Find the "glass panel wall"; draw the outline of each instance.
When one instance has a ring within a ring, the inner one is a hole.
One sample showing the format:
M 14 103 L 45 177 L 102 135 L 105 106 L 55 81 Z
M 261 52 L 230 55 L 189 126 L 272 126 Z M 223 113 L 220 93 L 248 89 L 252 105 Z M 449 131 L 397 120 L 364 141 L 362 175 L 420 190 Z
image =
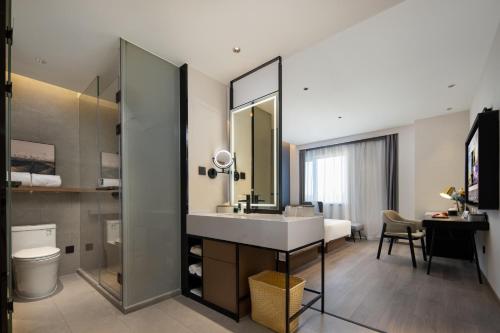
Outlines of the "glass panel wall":
M 118 105 L 114 99 L 118 90 L 118 79 L 116 78 L 106 85 L 102 84 L 101 78 L 97 77 L 81 95 L 79 107 L 80 135 L 80 159 L 81 163 L 80 182 L 81 187 L 87 191 L 82 192 L 80 197 L 81 255 L 81 269 L 115 297 L 121 300 L 122 294 L 121 282 L 122 262 L 122 240 L 120 190 L 120 159 L 119 134 L 117 127 L 120 121 L 120 115 Z
M 124 256 L 124 305 L 126 309 L 145 301 L 175 292 L 180 291 L 180 180 L 179 85 L 179 68 L 123 40 L 121 40 L 121 77 L 122 143 Z
M 120 179 L 120 160 L 119 133 L 117 130 L 120 120 L 120 113 L 115 97 L 118 90 L 118 77 L 109 84 L 99 84 L 100 90 L 98 102 L 98 141 L 100 158 L 99 179 L 98 185 L 103 192 L 98 196 L 99 200 L 102 232 L 103 232 L 103 252 L 104 256 L 99 276 L 99 280 L 101 285 L 117 297 L 121 298 L 122 247 L 121 222 L 121 206 L 119 197 Z
M 97 76 L 80 96 L 79 101 L 79 134 L 80 156 L 80 187 L 88 189 L 96 188 L 100 166 L 99 161 L 98 136 L 98 103 L 99 79 Z M 100 214 L 100 206 L 99 199 L 100 193 L 92 192 L 80 193 L 80 268 L 98 282 L 99 280 L 99 272 L 103 264 L 103 243 L 102 220 Z

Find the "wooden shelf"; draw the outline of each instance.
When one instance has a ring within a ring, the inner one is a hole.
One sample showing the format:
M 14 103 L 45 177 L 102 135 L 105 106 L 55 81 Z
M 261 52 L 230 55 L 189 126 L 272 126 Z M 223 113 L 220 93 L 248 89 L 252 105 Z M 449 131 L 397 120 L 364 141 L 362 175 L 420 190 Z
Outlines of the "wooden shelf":
M 203 276 L 199 276 L 195 274 L 193 274 L 189 272 L 188 271 L 189 276 L 197 280 L 202 280 L 203 278 Z
M 11 192 L 32 193 L 36 192 L 39 193 L 109 193 L 118 192 L 118 189 L 106 189 L 86 188 L 64 187 L 26 187 L 22 186 L 20 187 L 13 187 Z
M 202 256 L 197 255 L 192 253 L 189 253 L 188 256 L 194 259 L 201 260 L 203 259 Z

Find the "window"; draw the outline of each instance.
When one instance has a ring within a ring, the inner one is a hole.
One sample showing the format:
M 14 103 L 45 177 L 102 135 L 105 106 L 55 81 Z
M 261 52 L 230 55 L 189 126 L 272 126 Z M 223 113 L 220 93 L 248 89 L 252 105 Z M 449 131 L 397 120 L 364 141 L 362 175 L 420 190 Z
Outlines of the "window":
M 304 169 L 305 183 L 304 192 L 305 200 L 313 202 L 320 201 L 327 203 L 340 204 L 345 203 L 346 196 L 345 185 L 347 181 L 347 161 L 346 156 L 342 155 L 334 156 L 318 158 L 305 162 L 305 171 Z

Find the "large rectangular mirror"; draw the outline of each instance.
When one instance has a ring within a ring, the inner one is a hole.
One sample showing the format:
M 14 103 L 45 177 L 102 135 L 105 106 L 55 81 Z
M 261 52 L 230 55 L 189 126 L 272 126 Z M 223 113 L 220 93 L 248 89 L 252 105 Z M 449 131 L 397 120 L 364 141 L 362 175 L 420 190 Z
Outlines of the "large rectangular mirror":
M 273 94 L 247 105 L 231 110 L 231 152 L 235 160 L 232 169 L 236 177 L 231 177 L 231 203 L 235 206 L 242 201 L 246 201 L 246 196 L 250 195 L 252 208 L 275 209 L 279 208 L 278 187 L 278 160 L 277 156 L 278 150 L 278 102 L 277 95 Z

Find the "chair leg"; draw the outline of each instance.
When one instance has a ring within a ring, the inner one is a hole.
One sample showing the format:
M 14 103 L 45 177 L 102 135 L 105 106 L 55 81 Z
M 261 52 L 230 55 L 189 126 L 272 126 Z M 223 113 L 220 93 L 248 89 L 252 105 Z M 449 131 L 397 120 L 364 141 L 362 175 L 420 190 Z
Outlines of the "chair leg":
M 361 241 L 362 239 L 362 235 L 360 229 L 358 232 L 360 239 Z
M 351 231 L 351 238 L 353 241 L 354 243 L 355 241 L 355 235 L 353 231 Z
M 385 231 L 386 229 L 386 225 L 384 222 L 380 238 L 379 246 L 378 248 L 377 259 L 381 258 L 380 257 L 380 255 L 384 238 Z
M 388 251 L 388 255 L 391 255 L 393 245 L 394 241 L 394 238 L 391 238 L 390 243 L 389 249 Z
M 422 237 L 421 240 L 422 253 L 423 255 L 424 261 L 427 261 L 426 249 L 425 246 L 426 246 L 425 244 L 424 237 Z
M 413 240 L 412 236 L 411 229 L 410 227 L 407 227 L 407 230 L 409 242 L 410 247 L 411 255 L 413 266 L 415 268 L 417 267 L 415 255 L 414 248 Z

